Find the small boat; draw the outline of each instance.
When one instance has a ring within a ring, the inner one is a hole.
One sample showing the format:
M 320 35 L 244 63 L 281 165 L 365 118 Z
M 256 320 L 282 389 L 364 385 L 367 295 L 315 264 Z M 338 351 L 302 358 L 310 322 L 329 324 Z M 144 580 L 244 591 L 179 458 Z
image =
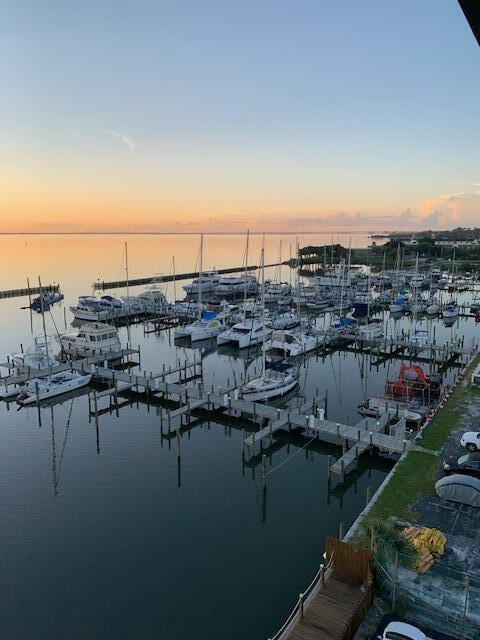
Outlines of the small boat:
M 273 330 L 290 330 L 295 328 L 299 326 L 301 322 L 301 318 L 293 311 L 284 310 L 280 310 L 279 315 L 272 320 L 272 324 Z
M 448 304 L 443 308 L 442 313 L 443 318 L 447 318 L 449 319 L 458 317 L 459 313 L 458 307 L 456 303 L 452 302 Z
M 41 370 L 45 370 L 49 367 L 53 367 L 59 364 L 57 360 L 52 354 L 50 345 L 40 338 L 35 338 L 34 344 L 22 353 L 15 353 L 11 354 L 11 358 L 14 365 L 18 368 L 21 373 L 29 369 Z
M 351 335 L 357 332 L 357 323 L 356 319 L 349 316 L 342 316 L 334 319 L 329 328 L 329 333 L 337 335 L 344 335 L 346 334 Z
M 225 331 L 226 327 L 224 323 L 220 320 L 215 312 L 209 311 L 203 311 L 201 318 L 188 325 L 175 329 L 174 334 L 175 339 L 188 339 L 192 342 L 210 339 L 218 336 L 221 332 Z
M 370 308 L 373 304 L 374 300 L 371 294 L 367 293 L 368 294 L 360 294 L 356 296 L 353 300 L 354 314 L 358 316 L 364 316 L 368 315 Z
M 23 406 L 33 404 L 37 402 L 61 395 L 88 385 L 92 377 L 92 374 L 83 375 L 75 371 L 64 371 L 50 375 L 47 379 L 39 378 L 31 378 L 22 388 L 17 396 L 17 403 Z
M 59 341 L 64 353 L 79 357 L 87 357 L 97 355 L 104 355 L 107 360 L 117 356 L 121 350 L 121 345 L 117 329 L 107 324 L 98 322 L 83 324 L 77 332 L 71 332 L 60 335 L 57 339 Z
M 217 345 L 231 344 L 236 346 L 240 349 L 262 343 L 271 336 L 273 330 L 271 326 L 255 318 L 253 318 L 236 324 L 232 327 L 217 336 Z
M 358 337 L 365 339 L 372 339 L 379 338 L 383 336 L 383 321 L 379 319 L 371 319 L 366 324 L 358 326 Z
M 270 366 L 264 370 L 263 375 L 244 384 L 241 388 L 241 395 L 245 400 L 256 401 L 261 401 L 284 396 L 294 388 L 297 384 L 298 368 L 289 364 L 284 366 L 280 362 L 276 367 Z
M 405 298 L 401 297 L 397 298 L 396 302 L 389 305 L 389 309 L 391 313 L 401 313 L 405 311 L 406 309 L 406 302 Z
M 428 302 L 425 311 L 427 315 L 436 315 L 440 313 L 440 306 L 435 298 L 431 298 Z
M 54 292 L 46 294 L 45 293 L 33 299 L 30 305 L 31 309 L 41 313 L 42 309 L 47 310 L 54 304 L 64 299 L 64 295 L 60 292 Z
M 315 349 L 325 341 L 324 336 L 317 336 L 305 331 L 282 330 L 278 330 L 273 332 L 271 339 L 265 343 L 264 348 L 266 358 L 270 361 L 279 358 L 285 359 L 304 354 Z
M 411 346 L 415 348 L 415 351 L 422 350 L 428 345 L 429 341 L 429 334 L 427 330 L 419 329 L 415 329 L 410 335 L 408 341 Z

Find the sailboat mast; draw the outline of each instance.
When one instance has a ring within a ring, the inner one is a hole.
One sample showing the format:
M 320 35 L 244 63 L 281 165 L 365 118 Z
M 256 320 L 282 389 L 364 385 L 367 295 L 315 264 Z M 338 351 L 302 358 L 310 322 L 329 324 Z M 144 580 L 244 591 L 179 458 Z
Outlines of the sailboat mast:
M 264 255 L 265 249 L 265 236 L 263 233 L 263 238 L 261 254 L 261 306 L 262 328 L 262 335 L 263 339 L 262 348 L 262 376 L 266 375 L 265 374 L 266 361 L 265 342 L 265 271 L 264 273 L 265 263 Z
M 174 299 L 173 301 L 175 304 L 176 300 L 176 272 L 175 261 L 175 257 L 173 254 L 172 259 L 172 264 L 173 284 L 173 289 Z
M 247 292 L 247 287 L 248 279 L 247 281 L 248 273 L 248 269 L 249 247 L 249 230 L 247 229 L 246 245 L 245 256 L 245 271 L 244 294 L 244 312 L 243 314 L 244 318 L 244 322 L 246 319 L 246 314 Z
M 51 380 L 51 372 L 49 355 L 48 344 L 46 329 L 45 317 L 44 300 L 43 292 L 42 288 L 41 279 L 39 275 L 38 280 L 39 284 L 40 300 L 41 309 L 42 321 L 43 330 L 45 343 L 46 357 L 49 375 L 49 380 Z
M 297 303 L 297 313 L 300 318 L 300 279 L 299 275 L 300 269 L 300 259 L 299 246 L 298 239 L 296 239 L 296 281 Z
M 126 287 L 127 301 L 129 298 L 129 277 L 128 256 L 128 245 L 126 241 L 124 245 L 125 251 L 125 265 L 126 283 Z
M 199 285 L 198 306 L 199 306 L 198 313 L 198 317 L 200 321 L 202 314 L 202 284 L 203 262 L 203 232 L 200 236 L 200 246 L 199 269 Z

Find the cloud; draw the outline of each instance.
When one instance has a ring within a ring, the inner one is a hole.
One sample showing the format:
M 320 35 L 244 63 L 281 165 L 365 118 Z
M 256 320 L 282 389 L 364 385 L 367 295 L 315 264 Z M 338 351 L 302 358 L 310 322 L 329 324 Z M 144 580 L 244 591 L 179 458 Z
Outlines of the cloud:
M 127 146 L 130 151 L 131 151 L 135 150 L 136 146 L 135 142 L 129 137 L 127 135 L 117 132 L 109 130 L 107 133 L 111 136 L 112 136 L 120 140 L 123 144 Z

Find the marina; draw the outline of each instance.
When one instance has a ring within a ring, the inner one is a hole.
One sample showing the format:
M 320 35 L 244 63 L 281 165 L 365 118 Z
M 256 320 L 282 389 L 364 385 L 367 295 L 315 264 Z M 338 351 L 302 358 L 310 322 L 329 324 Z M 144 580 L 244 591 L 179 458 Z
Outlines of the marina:
M 83 295 L 91 309 L 95 304 L 83 293 L 106 263 L 104 258 L 84 272 L 62 276 L 64 298 L 42 314 L 19 308 L 22 301 L 14 298 L 2 300 L 10 331 L 3 335 L 0 386 L 2 424 L 17 449 L 25 451 L 25 438 L 40 440 L 44 467 L 30 470 L 15 456 L 28 484 L 33 474 L 41 480 L 42 498 L 31 510 L 46 509 L 52 516 L 45 524 L 45 535 L 52 535 L 52 526 L 60 532 L 61 570 L 68 566 L 69 527 L 58 522 L 80 509 L 78 475 L 92 475 L 80 491 L 84 516 L 96 521 L 86 538 L 102 554 L 110 524 L 99 514 L 107 508 L 129 533 L 121 533 L 105 569 L 115 598 L 124 599 L 124 580 L 140 580 L 139 570 L 158 597 L 165 597 L 172 584 L 180 585 L 187 566 L 196 567 L 187 591 L 198 638 L 209 637 L 213 623 L 205 608 L 212 598 L 224 597 L 219 576 L 239 554 L 252 559 L 236 579 L 249 594 L 239 602 L 228 599 L 228 613 L 218 614 L 213 626 L 220 634 L 231 615 L 249 610 L 246 622 L 249 638 L 303 638 L 309 618 L 288 635 L 273 635 L 283 624 L 322 555 L 324 541 L 345 532 L 398 459 L 419 449 L 414 437 L 425 425 L 464 365 L 479 349 L 474 314 L 469 313 L 471 290 L 457 294 L 459 313 L 450 327 L 440 315 L 419 319 L 409 312 L 396 319 L 388 310 L 388 300 L 371 307 L 381 327 L 381 335 L 371 336 L 359 332 L 363 317 L 332 330 L 339 317 L 356 317 L 339 285 L 327 305 L 306 306 L 296 291 L 317 290 L 313 280 L 305 288 L 296 287 L 297 269 L 277 263 L 248 271 L 259 282 L 255 292 L 244 290 L 227 301 L 201 291 L 173 289 L 174 280 L 151 282 L 153 290 L 134 284 L 136 277 L 119 280 L 128 295 L 113 296 L 113 289 L 90 297 L 95 301 L 106 295 L 102 319 L 74 319 L 68 307 Z M 146 622 L 166 637 L 189 638 L 193 628 L 157 617 L 144 607 L 140 618 L 126 623 L 129 635 L 143 633 Z M 35 396 L 35 383 L 71 372 L 89 379 L 88 385 L 44 400 Z M 320 609 L 309 609 L 313 621 L 332 594 L 344 593 L 329 567 L 313 583 Z M 281 372 L 280 362 L 296 371 L 285 394 L 269 399 L 269 370 Z M 144 239 L 129 239 L 129 268 L 149 273 Z M 126 544 L 139 565 L 111 582 L 112 568 Z M 187 270 L 198 248 L 198 237 L 192 237 L 189 252 L 176 260 L 179 272 L 199 279 L 204 270 Z M 217 320 L 216 330 L 199 340 L 184 340 L 183 328 Z M 271 334 L 279 344 L 291 332 L 297 346 L 287 355 L 282 348 L 263 356 Z M 221 344 L 223 334 L 239 324 L 246 345 Z M 276 596 L 268 599 L 269 613 L 256 606 L 267 584 L 275 586 Z M 125 246 L 118 240 L 112 244 L 111 263 L 124 261 Z M 132 549 L 139 536 L 148 550 L 145 564 Z M 81 535 L 74 544 L 88 567 L 90 561 Z M 227 544 L 220 542 L 217 523 L 226 517 Z M 263 238 L 250 238 L 250 252 L 260 256 Z M 33 383 L 31 404 L 20 404 L 25 386 Z M 263 577 L 256 588 L 252 586 L 252 570 L 260 564 Z M 343 628 L 336 613 L 331 612 L 329 633 Z M 124 504 L 120 494 L 130 495 L 128 526 L 123 520 Z M 93 596 L 83 596 L 84 611 L 95 611 Z M 17 478 L 18 470 L 4 459 L 6 475 Z M 85 595 L 86 584 L 74 569 L 76 587 Z M 285 306 L 287 287 L 275 282 L 292 283 L 291 305 Z M 42 571 L 49 554 L 39 553 L 36 571 Z M 250 388 L 260 389 L 265 399 L 248 399 Z M 267 255 L 277 253 L 276 240 L 267 239 Z M 420 326 L 426 333 L 421 343 L 411 337 Z M 211 570 L 216 577 L 205 589 L 204 575 Z M 51 366 L 31 367 L 32 355 Z M 414 381 L 403 380 L 403 371 L 419 374 Z M 122 638 L 119 620 L 106 616 Z M 239 265 L 242 246 L 229 259 Z M 177 547 L 174 564 L 165 550 Z M 85 618 L 83 634 L 92 633 L 92 626 Z M 24 586 L 18 585 L 17 594 L 30 598 Z M 207 237 L 203 263 L 210 261 Z M 168 572 L 168 579 L 157 579 L 156 571 Z M 66 631 L 69 621 L 61 617 L 59 623 Z M 12 504 L 12 525 L 19 519 Z M 38 338 L 37 352 L 27 347 Z M 270 329 L 281 321 L 288 329 Z M 283 570 L 286 552 L 289 556 L 287 573 Z M 57 594 L 53 581 L 46 590 Z M 352 590 L 352 608 L 359 601 Z M 268 384 L 248 387 L 264 379 Z M 219 284 L 209 271 L 213 287 Z M 42 338 L 42 317 L 47 327 Z M 205 560 L 197 556 L 199 544 Z M 64 597 L 75 598 L 73 589 Z

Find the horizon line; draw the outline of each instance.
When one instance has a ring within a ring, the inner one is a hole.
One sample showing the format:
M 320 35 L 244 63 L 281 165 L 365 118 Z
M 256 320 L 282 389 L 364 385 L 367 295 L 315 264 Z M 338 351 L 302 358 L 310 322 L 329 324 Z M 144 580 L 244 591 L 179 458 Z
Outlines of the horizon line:
M 241 236 L 246 235 L 247 231 L 252 235 L 301 235 L 324 234 L 359 235 L 390 235 L 393 233 L 420 233 L 417 231 L 395 231 L 391 232 L 385 231 L 342 231 L 338 230 L 320 231 L 299 231 L 295 230 L 291 231 L 252 231 L 248 230 L 242 231 L 203 231 L 186 231 L 182 232 L 178 231 L 9 231 L 0 231 L 0 236 L 27 235 L 198 235 L 202 234 L 207 235 L 237 235 Z

